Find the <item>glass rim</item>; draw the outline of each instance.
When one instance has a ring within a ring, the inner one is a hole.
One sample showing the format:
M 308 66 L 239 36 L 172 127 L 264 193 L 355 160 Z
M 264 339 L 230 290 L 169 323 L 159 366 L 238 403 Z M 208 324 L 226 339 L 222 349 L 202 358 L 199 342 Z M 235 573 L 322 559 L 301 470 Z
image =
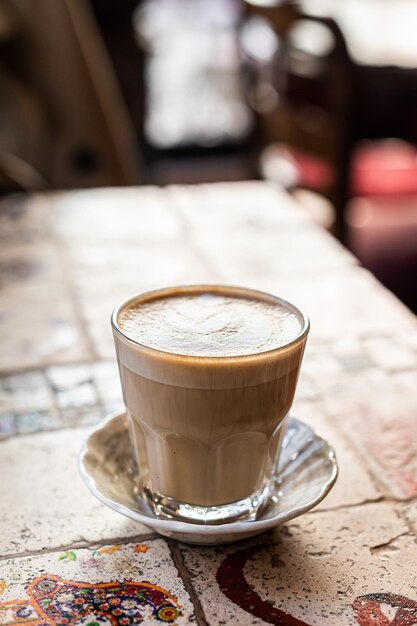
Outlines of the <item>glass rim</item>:
M 114 309 L 111 315 L 111 327 L 127 344 L 139 349 L 160 355 L 165 359 L 169 358 L 193 361 L 197 360 L 218 362 L 231 361 L 240 361 L 261 359 L 284 351 L 305 339 L 310 329 L 310 321 L 307 315 L 296 305 L 278 296 L 249 287 L 236 286 L 215 283 L 211 284 L 196 284 L 173 286 L 151 290 L 134 295 L 120 302 Z M 179 295 L 195 294 L 209 292 L 227 292 L 223 295 L 234 294 L 239 295 L 243 298 L 251 293 L 267 298 L 285 306 L 297 314 L 303 323 L 299 334 L 289 342 L 275 348 L 255 353 L 236 355 L 201 355 L 183 354 L 176 352 L 159 349 L 139 342 L 126 335 L 119 324 L 118 317 L 122 310 L 130 305 L 136 300 L 147 299 L 151 300 L 161 296 L 180 292 Z

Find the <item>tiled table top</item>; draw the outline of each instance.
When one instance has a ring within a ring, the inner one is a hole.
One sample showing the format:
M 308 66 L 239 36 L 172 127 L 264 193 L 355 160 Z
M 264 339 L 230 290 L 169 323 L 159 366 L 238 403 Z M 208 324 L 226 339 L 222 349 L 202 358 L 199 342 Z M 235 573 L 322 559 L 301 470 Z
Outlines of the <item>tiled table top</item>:
M 99 190 L 7 198 L 0 202 L 0 439 L 0 624 L 123 624 L 169 622 L 179 624 L 241 624 L 401 626 L 417 624 L 416 545 L 417 517 L 417 393 L 417 320 L 328 235 L 314 227 L 283 192 L 262 182 L 185 187 Z M 132 293 L 172 284 L 205 282 L 233 283 L 270 291 L 298 303 L 310 316 L 312 326 L 293 412 L 331 439 L 340 463 L 340 476 L 332 493 L 313 511 L 257 539 L 216 548 L 181 545 L 166 539 L 102 506 L 89 494 L 78 476 L 76 458 L 82 440 L 91 426 L 122 403 L 108 318 L 115 303 Z

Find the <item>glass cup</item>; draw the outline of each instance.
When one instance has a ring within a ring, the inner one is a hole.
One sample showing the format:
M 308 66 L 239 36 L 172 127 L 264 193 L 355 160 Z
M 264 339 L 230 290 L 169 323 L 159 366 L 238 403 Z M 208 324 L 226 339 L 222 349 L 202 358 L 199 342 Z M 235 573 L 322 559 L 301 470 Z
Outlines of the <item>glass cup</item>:
M 253 290 L 234 287 L 204 285 L 163 289 L 136 296 L 120 304 L 112 314 L 112 326 L 133 451 L 139 473 L 139 485 L 157 516 L 207 524 L 254 518 L 258 510 L 267 500 L 285 429 L 286 419 L 292 404 L 309 327 L 308 318 L 292 304 L 271 295 Z M 198 356 L 175 354 L 142 345 L 127 337 L 119 323 L 120 314 L 126 307 L 159 299 L 168 299 L 173 296 L 192 296 L 210 294 L 247 299 L 283 307 L 297 316 L 300 321 L 300 332 L 294 339 L 278 348 L 250 355 L 224 356 Z

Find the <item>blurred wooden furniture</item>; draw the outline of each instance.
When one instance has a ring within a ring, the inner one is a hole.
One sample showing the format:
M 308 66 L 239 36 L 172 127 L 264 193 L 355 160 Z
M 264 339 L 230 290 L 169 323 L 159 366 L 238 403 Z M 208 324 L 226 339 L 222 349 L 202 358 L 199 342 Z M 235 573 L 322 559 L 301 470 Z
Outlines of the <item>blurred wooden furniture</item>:
M 123 0 L 123 2 L 114 2 L 114 0 L 89 0 L 98 27 L 115 72 L 122 96 L 128 110 L 133 127 L 135 131 L 137 140 L 142 150 L 143 138 L 143 125 L 146 90 L 144 71 L 145 55 L 136 42 L 134 23 L 134 14 L 145 0 Z M 143 170 L 140 176 L 143 180 Z
M 417 40 L 415 33 L 417 18 L 417 3 L 413 0 L 348 0 L 341 2 L 330 0 L 302 0 L 303 11 L 318 13 L 335 20 L 343 34 L 352 63 L 354 95 L 352 103 L 352 139 L 354 143 L 363 139 L 380 139 L 388 137 L 400 138 L 417 144 L 417 120 L 415 112 L 417 107 Z
M 139 181 L 139 168 L 134 139 L 134 132 L 120 95 L 111 67 L 88 5 L 84 0 L 3 0 L 0 17 L 0 87 L 2 94 L 0 106 L 0 188 L 4 190 L 12 188 L 36 189 L 42 187 L 58 188 L 132 184 Z
M 336 232 L 341 237 L 343 229 L 343 209 L 346 199 L 350 128 L 351 86 L 351 66 L 343 36 L 335 21 L 330 18 L 304 14 L 298 4 L 293 2 L 272 3 L 247 0 L 248 14 L 266 17 L 278 35 L 277 53 L 274 62 L 274 76 L 277 104 L 269 110 L 258 112 L 260 133 L 265 143 L 276 143 L 275 154 L 271 153 L 271 158 L 286 160 L 293 168 L 294 176 L 292 181 L 279 180 L 289 187 L 302 187 L 318 191 L 332 203 L 336 210 Z

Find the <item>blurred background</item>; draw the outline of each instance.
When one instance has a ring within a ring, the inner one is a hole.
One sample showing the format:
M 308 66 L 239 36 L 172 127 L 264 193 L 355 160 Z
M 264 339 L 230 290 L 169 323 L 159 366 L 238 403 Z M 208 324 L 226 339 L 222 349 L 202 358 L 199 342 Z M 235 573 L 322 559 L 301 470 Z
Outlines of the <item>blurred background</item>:
M 156 185 L 244 180 L 262 178 L 283 185 L 312 219 L 348 246 L 365 266 L 417 313 L 417 0 L 142 0 L 0 0 L 0 194 L 53 189 L 144 184 Z

